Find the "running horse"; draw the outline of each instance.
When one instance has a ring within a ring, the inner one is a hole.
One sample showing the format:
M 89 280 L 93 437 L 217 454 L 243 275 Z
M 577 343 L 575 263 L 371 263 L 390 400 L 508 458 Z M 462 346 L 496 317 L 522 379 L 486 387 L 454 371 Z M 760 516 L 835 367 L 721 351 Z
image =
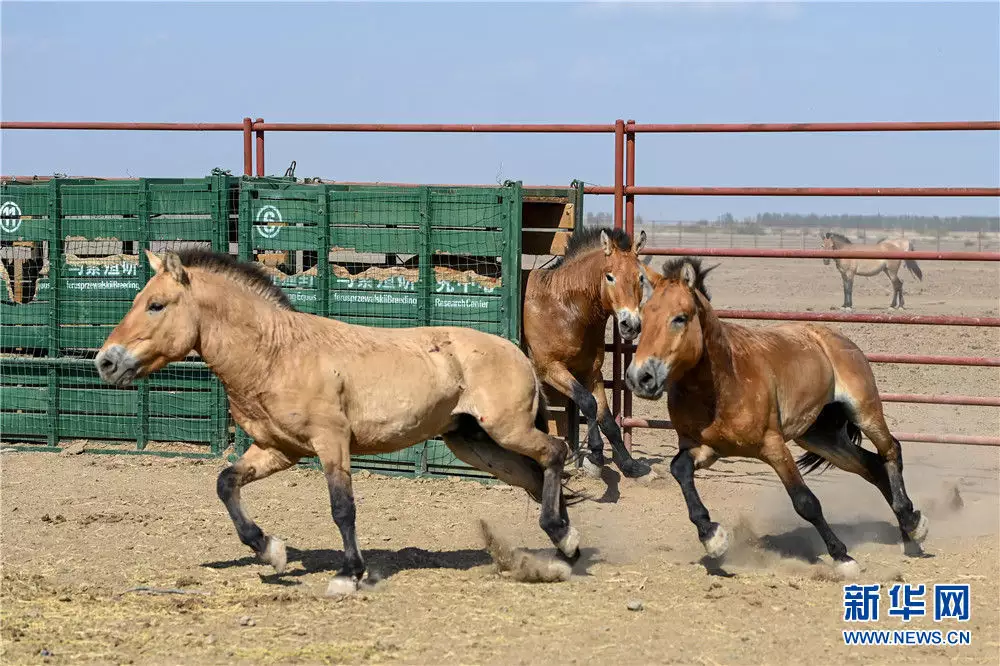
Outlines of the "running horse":
M 560 478 L 568 451 L 565 441 L 547 434 L 547 417 L 541 386 L 528 359 L 515 344 L 502 338 L 462 327 L 377 328 L 352 325 L 295 310 L 285 295 L 256 264 L 238 262 L 228 255 L 190 249 L 160 256 L 145 252 L 155 274 L 137 295 L 129 312 L 111 333 L 94 360 L 103 381 L 122 387 L 196 351 L 225 386 L 234 420 L 255 440 L 238 461 L 218 474 L 217 490 L 243 543 L 281 574 L 287 561 L 284 542 L 263 532 L 241 509 L 240 487 L 290 467 L 303 457 L 318 455 L 327 481 L 333 518 L 343 541 L 344 563 L 328 587 L 331 594 L 355 592 L 366 568 L 356 538 L 350 455 L 393 452 L 440 435 L 457 458 L 525 490 L 541 507 L 540 526 L 569 562 L 579 556 L 579 534 L 570 524 Z
M 893 295 L 890 308 L 904 308 L 903 286 L 898 274 L 903 263 L 916 278 L 922 281 L 922 272 L 916 261 L 911 259 L 904 260 L 877 258 L 866 259 L 844 258 L 835 258 L 834 263 L 842 275 L 844 294 L 843 309 L 853 309 L 853 282 L 856 275 L 868 277 L 884 273 L 890 279 L 893 289 Z M 848 249 L 874 252 L 899 251 L 915 251 L 913 241 L 906 239 L 878 239 L 874 246 L 864 245 L 854 245 L 846 236 L 833 232 L 826 232 L 823 236 L 823 249 L 828 250 Z M 823 258 L 824 265 L 829 265 L 831 258 Z
M 577 227 L 571 236 L 564 254 L 552 267 L 531 270 L 527 279 L 523 308 L 523 334 L 524 346 L 541 380 L 572 400 L 578 406 L 588 425 L 587 442 L 589 452 L 584 459 L 585 470 L 596 478 L 605 462 L 601 432 L 610 439 L 613 460 L 626 477 L 638 477 L 650 473 L 651 467 L 634 459 L 624 445 L 621 431 L 608 405 L 602 372 L 605 355 L 605 336 L 608 318 L 616 317 L 621 337 L 627 341 L 635 339 L 641 331 L 639 308 L 646 269 L 637 256 L 647 239 L 644 230 L 634 243 L 628 234 L 620 229 Z
M 877 487 L 896 515 L 906 554 L 917 556 L 928 531 L 926 518 L 915 509 L 904 488 L 901 445 L 887 427 L 873 373 L 862 351 L 848 338 L 825 326 L 809 323 L 792 323 L 753 329 L 721 321 L 711 305 L 700 260 L 686 257 L 665 263 L 662 276 L 651 271 L 642 306 L 643 333 L 626 378 L 627 385 L 637 396 L 656 401 L 666 392 L 669 412 L 678 435 L 679 449 L 669 468 L 680 485 L 691 519 L 710 558 L 724 556 L 729 540 L 724 528 L 712 521 L 694 486 L 694 470 L 707 468 L 719 457 L 741 456 L 758 459 L 770 465 L 783 483 L 797 513 L 818 529 L 839 574 L 846 578 L 856 577 L 861 569 L 825 520 L 819 501 L 805 484 L 802 474 L 830 464 L 859 475 Z M 796 462 L 785 443 L 792 440 L 807 451 Z M 861 432 L 873 441 L 877 455 L 861 447 Z

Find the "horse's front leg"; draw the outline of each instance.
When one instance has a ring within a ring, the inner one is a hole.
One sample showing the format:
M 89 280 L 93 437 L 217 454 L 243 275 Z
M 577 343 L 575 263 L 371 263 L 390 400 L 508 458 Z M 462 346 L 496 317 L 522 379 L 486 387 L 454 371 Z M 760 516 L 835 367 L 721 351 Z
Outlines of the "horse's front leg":
M 670 468 L 672 474 L 679 484 L 689 513 L 689 518 L 697 529 L 699 538 L 709 556 L 713 558 L 721 558 L 729 548 L 729 537 L 727 531 L 719 524 L 711 521 L 709 512 L 701 500 L 694 483 L 694 474 L 696 466 L 707 467 L 715 458 L 714 452 L 682 437 L 679 443 L 681 449 L 671 461 Z M 699 460 L 704 462 L 696 464 L 696 453 Z
M 341 535 L 343 545 L 344 559 L 342 567 L 328 585 L 327 594 L 349 594 L 355 592 L 365 572 L 365 565 L 357 542 L 355 526 L 356 520 L 356 509 L 353 492 L 350 468 L 350 428 L 345 420 L 337 420 L 329 426 L 321 436 L 315 439 L 313 446 L 321 462 L 328 486 L 332 517 Z
M 845 309 L 852 309 L 853 305 L 853 276 L 844 273 L 843 278 L 844 301 L 842 308 Z
M 250 547 L 263 562 L 272 566 L 278 574 L 283 573 L 287 562 L 286 548 L 283 542 L 279 539 L 265 535 L 257 524 L 245 514 L 241 505 L 240 490 L 242 486 L 287 468 L 296 463 L 299 458 L 271 448 L 262 448 L 256 443 L 251 445 L 235 464 L 222 470 L 217 479 L 217 494 L 226 507 L 242 543 Z
M 598 404 L 594 396 L 574 376 L 563 363 L 552 363 L 545 371 L 544 381 L 574 402 L 587 422 L 588 427 L 587 436 L 587 442 L 591 464 L 599 466 L 603 466 L 603 443 L 598 425 Z M 577 451 L 575 455 L 579 456 L 583 452 Z
M 651 467 L 643 462 L 635 460 L 624 444 L 622 433 L 608 405 L 603 379 L 599 374 L 593 379 L 593 396 L 597 405 L 598 418 L 597 422 L 611 444 L 613 461 L 621 471 L 623 475 L 629 478 L 635 478 L 647 475 L 651 472 Z M 598 443 L 603 444 L 598 438 Z

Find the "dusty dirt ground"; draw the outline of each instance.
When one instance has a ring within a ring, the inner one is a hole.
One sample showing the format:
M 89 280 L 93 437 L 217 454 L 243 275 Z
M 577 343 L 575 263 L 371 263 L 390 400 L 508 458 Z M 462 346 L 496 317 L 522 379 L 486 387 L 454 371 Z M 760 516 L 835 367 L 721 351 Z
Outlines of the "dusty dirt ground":
M 611 469 L 603 482 L 575 478 L 570 484 L 595 497 L 569 510 L 583 537 L 584 554 L 567 583 L 525 584 L 497 574 L 484 550 L 477 520 L 484 518 L 511 543 L 548 554 L 554 551 L 537 525 L 538 509 L 521 490 L 469 481 L 399 479 L 356 473 L 359 541 L 378 584 L 350 599 L 322 596 L 341 559 L 339 536 L 331 521 L 325 484 L 318 471 L 287 471 L 244 489 L 244 505 L 264 529 L 287 540 L 292 561 L 285 576 L 276 577 L 240 544 L 213 487 L 222 461 L 21 453 L 0 455 L 2 483 L 1 663 L 259 664 L 264 663 L 662 664 L 949 663 L 995 664 L 1000 653 L 1000 452 L 995 448 L 904 443 L 906 484 L 915 502 L 931 519 L 926 559 L 904 558 L 890 512 L 876 490 L 836 469 L 806 479 L 821 499 L 827 518 L 862 566 L 862 582 L 882 583 L 882 618 L 873 628 L 960 628 L 972 631 L 971 647 L 844 647 L 842 583 L 831 578 L 827 553 L 814 530 L 797 517 L 772 471 L 754 462 L 722 461 L 697 476 L 699 490 L 712 515 L 735 535 L 734 544 L 721 568 L 707 561 L 666 464 L 676 449 L 672 432 L 636 431 L 635 454 L 653 463 L 663 478 L 645 483 L 623 480 Z M 786 262 L 725 259 L 709 280 L 715 306 L 824 311 L 841 303 L 840 277 L 818 261 Z M 1000 273 L 995 265 L 928 262 L 922 284 L 904 275 L 908 312 L 997 316 Z M 1000 338 L 996 329 L 844 325 L 867 352 L 999 356 Z M 919 617 L 906 624 L 886 616 L 888 583 L 970 583 L 972 619 L 960 627 Z M 999 395 L 1000 369 L 876 365 L 876 372 L 884 392 Z M 900 431 L 998 435 L 997 408 L 887 404 L 890 426 Z M 884 312 L 892 294 L 885 278 L 856 279 L 856 311 Z M 666 418 L 665 404 L 636 401 L 636 414 Z M 137 586 L 180 588 L 191 594 L 155 595 L 126 591 Z

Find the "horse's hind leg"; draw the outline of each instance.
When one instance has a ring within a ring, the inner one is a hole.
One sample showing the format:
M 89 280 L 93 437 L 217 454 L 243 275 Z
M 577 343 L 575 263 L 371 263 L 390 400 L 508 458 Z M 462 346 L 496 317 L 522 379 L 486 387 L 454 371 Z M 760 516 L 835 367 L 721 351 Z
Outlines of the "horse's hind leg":
M 296 463 L 299 457 L 292 457 L 274 449 L 260 447 L 256 444 L 252 444 L 236 463 L 225 469 L 217 476 L 217 494 L 226 507 L 242 543 L 250 547 L 264 563 L 272 565 L 277 573 L 283 573 L 287 562 L 286 550 L 282 541 L 274 537 L 266 536 L 255 522 L 246 515 L 242 508 L 240 500 L 240 489 L 247 484 L 287 468 Z
M 820 501 L 805 484 L 797 466 L 781 435 L 771 434 L 766 437 L 759 454 L 762 460 L 771 465 L 783 483 L 797 513 L 815 527 L 826 545 L 829 554 L 834 561 L 836 570 L 843 578 L 856 578 L 860 573 L 860 569 L 856 561 L 849 556 L 845 545 L 832 530 L 823 515 Z
M 458 459 L 474 467 L 490 474 L 510 485 L 523 488 L 534 501 L 541 502 L 543 497 L 544 472 L 542 468 L 535 460 L 500 447 L 482 432 L 479 436 L 472 436 L 463 432 L 455 432 L 441 436 L 445 443 Z

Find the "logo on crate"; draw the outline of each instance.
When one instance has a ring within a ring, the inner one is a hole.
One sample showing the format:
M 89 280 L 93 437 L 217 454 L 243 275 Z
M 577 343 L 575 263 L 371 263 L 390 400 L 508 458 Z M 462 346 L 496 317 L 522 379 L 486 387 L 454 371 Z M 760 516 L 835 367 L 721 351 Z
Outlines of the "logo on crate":
M 22 221 L 22 212 L 17 203 L 10 201 L 0 204 L 0 230 L 7 233 L 15 233 L 19 228 Z
M 256 218 L 257 225 L 255 225 L 256 231 L 263 237 L 269 239 L 275 238 L 280 232 L 283 220 L 280 211 L 274 205 L 265 205 L 259 209 Z

